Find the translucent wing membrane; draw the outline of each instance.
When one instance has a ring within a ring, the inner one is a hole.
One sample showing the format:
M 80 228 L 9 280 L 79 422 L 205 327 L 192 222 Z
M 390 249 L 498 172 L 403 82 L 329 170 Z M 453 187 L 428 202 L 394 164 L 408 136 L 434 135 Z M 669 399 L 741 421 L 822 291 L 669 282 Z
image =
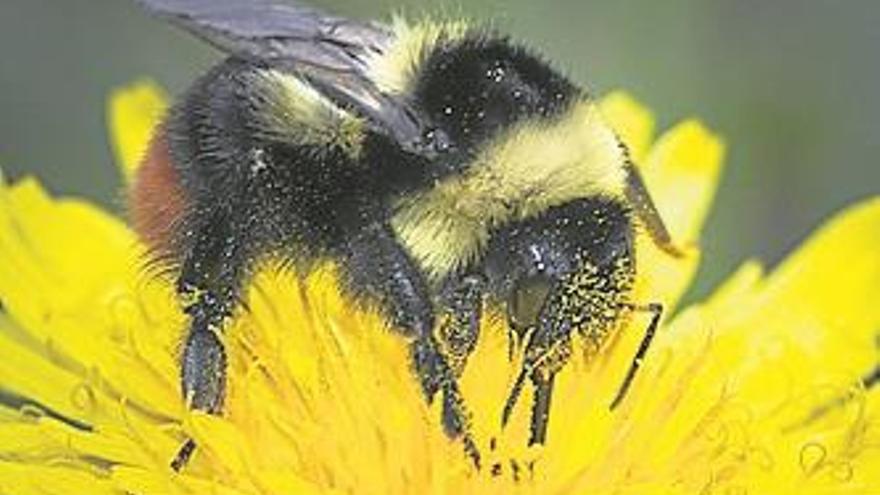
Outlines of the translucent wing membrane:
M 330 15 L 309 7 L 264 0 L 138 0 L 148 10 L 193 33 L 227 52 L 248 55 L 264 59 L 284 58 L 343 71 L 361 68 L 365 58 L 372 52 L 381 52 L 392 39 L 391 31 L 375 23 L 363 23 Z
M 408 152 L 429 156 L 448 146 L 448 140 L 434 129 L 429 129 L 425 119 L 417 111 L 398 98 L 381 92 L 366 71 L 368 59 L 383 54 L 394 41 L 394 33 L 382 24 L 361 22 L 330 15 L 315 9 L 296 4 L 279 3 L 266 0 L 138 0 L 148 11 L 192 33 L 224 51 L 234 55 L 266 61 L 304 77 L 341 105 L 352 109 L 369 120 L 375 131 L 389 136 Z

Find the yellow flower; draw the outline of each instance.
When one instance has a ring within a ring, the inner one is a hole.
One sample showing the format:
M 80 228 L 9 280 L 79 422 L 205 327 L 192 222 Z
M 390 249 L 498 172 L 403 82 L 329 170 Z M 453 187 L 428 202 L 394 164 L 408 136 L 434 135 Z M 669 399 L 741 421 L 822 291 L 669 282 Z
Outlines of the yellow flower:
M 436 407 L 427 406 L 409 372 L 404 343 L 375 315 L 355 312 L 337 293 L 332 267 L 321 268 L 301 282 L 291 273 L 269 269 L 257 276 L 247 294 L 247 309 L 225 333 L 230 359 L 228 408 L 221 418 L 187 411 L 179 395 L 176 360 L 184 321 L 168 281 L 153 279 L 141 270 L 142 248 L 122 221 L 81 200 L 52 198 L 31 178 L 0 189 L 0 494 L 88 494 L 531 493 L 802 493 L 880 493 L 880 392 L 862 378 L 877 368 L 880 320 L 880 198 L 869 199 L 840 213 L 769 275 L 754 260 L 746 263 L 706 301 L 683 309 L 672 310 L 694 275 L 698 260 L 696 251 L 681 261 L 656 252 L 649 242 L 639 243 L 639 297 L 664 303 L 669 313 L 625 402 L 612 412 L 608 408 L 647 322 L 634 317 L 610 349 L 588 363 L 577 359 L 559 375 L 546 447 L 526 449 L 527 407 L 518 408 L 509 426 L 501 432 L 499 415 L 519 363 L 508 363 L 506 333 L 498 321 L 490 322 L 461 382 L 486 468 L 476 471 L 459 446 L 444 437 Z M 681 123 L 654 140 L 652 115 L 621 92 L 603 98 L 602 110 L 628 143 L 675 238 L 695 247 L 720 173 L 723 145 L 697 121 Z M 143 84 L 113 96 L 109 118 L 123 169 L 129 174 L 165 101 L 154 88 Z M 188 435 L 198 442 L 199 450 L 181 473 L 172 472 L 168 463 Z

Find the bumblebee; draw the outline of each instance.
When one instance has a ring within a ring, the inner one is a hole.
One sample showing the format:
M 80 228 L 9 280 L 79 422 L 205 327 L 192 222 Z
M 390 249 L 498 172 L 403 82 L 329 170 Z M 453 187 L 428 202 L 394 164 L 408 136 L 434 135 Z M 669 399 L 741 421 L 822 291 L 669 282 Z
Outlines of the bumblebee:
M 505 308 L 511 332 L 523 340 L 525 359 L 500 419 L 505 422 L 528 381 L 535 387 L 529 443 L 544 443 L 555 374 L 568 362 L 576 333 L 597 349 L 632 311 L 650 311 L 654 316 L 612 407 L 622 399 L 647 349 L 663 307 L 633 301 L 636 225 L 641 224 L 658 246 L 673 255 L 679 255 L 621 141 L 601 117 L 591 96 L 526 48 L 493 31 L 459 22 L 367 23 L 332 16 L 305 6 L 260 0 L 138 0 L 148 11 L 205 39 L 228 56 L 202 76 L 178 99 L 156 132 L 129 194 L 131 223 L 150 249 L 152 261 L 172 271 L 188 320 L 180 366 L 182 392 L 190 408 L 221 415 L 224 401 L 226 357 L 222 330 L 239 309 L 242 289 L 261 260 L 281 259 L 304 275 L 319 262 L 331 260 L 339 267 L 344 289 L 353 302 L 378 309 L 409 344 L 412 370 L 427 400 L 442 399 L 442 425 L 478 463 L 480 457 L 468 426 L 468 412 L 457 381 L 478 339 L 485 304 Z M 171 464 L 181 469 L 196 446 L 190 439 Z

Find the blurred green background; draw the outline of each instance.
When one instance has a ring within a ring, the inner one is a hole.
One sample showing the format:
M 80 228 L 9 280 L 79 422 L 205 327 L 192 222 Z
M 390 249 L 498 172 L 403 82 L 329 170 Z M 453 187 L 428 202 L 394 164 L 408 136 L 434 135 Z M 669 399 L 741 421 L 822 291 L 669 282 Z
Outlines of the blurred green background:
M 405 0 L 322 0 L 313 2 L 340 14 L 363 18 L 384 18 L 396 10 L 411 15 L 437 11 L 483 19 L 535 46 L 578 81 L 601 93 L 621 86 L 655 110 L 661 128 L 687 116 L 698 116 L 725 138 L 728 146 L 728 165 L 705 237 L 705 262 L 692 298 L 704 294 L 745 258 L 756 256 L 772 266 L 832 212 L 859 198 L 880 192 L 880 132 L 880 1 L 748 0 L 586 1 L 491 0 L 440 2 Z M 120 212 L 119 186 L 105 132 L 104 97 L 115 87 L 148 75 L 176 93 L 220 56 L 200 42 L 144 15 L 130 0 L 2 0 L 0 7 L 0 160 L 7 176 L 38 175 L 54 193 L 84 195 Z

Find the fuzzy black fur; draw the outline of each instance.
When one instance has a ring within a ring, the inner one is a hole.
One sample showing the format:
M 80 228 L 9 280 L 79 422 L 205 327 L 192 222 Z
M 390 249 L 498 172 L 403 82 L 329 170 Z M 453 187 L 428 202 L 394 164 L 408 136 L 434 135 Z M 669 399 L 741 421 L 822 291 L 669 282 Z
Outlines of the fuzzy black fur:
M 504 129 L 522 120 L 530 118 L 550 118 L 560 114 L 580 93 L 579 89 L 525 48 L 512 43 L 505 38 L 479 31 L 475 31 L 463 39 L 442 44 L 427 58 L 414 92 L 417 106 L 425 111 L 436 124 L 446 131 L 454 143 L 471 151 Z
M 420 271 L 389 226 L 391 204 L 400 197 L 432 186 L 446 175 L 466 172 L 473 152 L 504 129 L 526 119 L 554 119 L 580 95 L 580 90 L 525 50 L 493 35 L 476 34 L 442 45 L 427 59 L 410 98 L 452 142 L 448 152 L 432 159 L 406 153 L 385 135 L 367 133 L 360 155 L 355 155 L 327 143 L 299 144 L 268 140 L 254 132 L 259 113 L 265 111 L 266 96 L 250 84 L 249 73 L 275 67 L 270 62 L 229 58 L 199 79 L 175 106 L 165 127 L 172 160 L 186 194 L 188 206 L 177 223 L 172 249 L 181 293 L 192 321 L 184 349 L 182 387 L 194 407 L 220 413 L 225 385 L 223 344 L 214 335 L 238 306 L 239 293 L 257 261 L 270 255 L 297 266 L 302 274 L 316 261 L 331 258 L 339 263 L 346 286 L 355 299 L 378 303 L 395 326 L 411 339 L 413 366 L 428 399 L 443 392 L 445 429 L 453 436 L 462 436 L 468 451 L 478 463 L 478 456 L 467 432 L 467 417 L 454 374 L 440 348 L 463 350 L 457 360 L 463 364 L 478 334 L 481 297 L 488 295 L 503 300 L 511 296 L 518 279 L 535 274 L 538 260 L 546 265 L 541 274 L 556 282 L 576 270 L 583 258 L 603 266 L 631 255 L 632 227 L 626 208 L 612 200 L 582 200 L 496 230 L 484 259 L 465 273 L 450 274 L 437 295 L 432 293 Z M 451 307 L 459 327 L 447 329 L 452 341 L 438 343 L 433 331 L 436 314 Z M 180 452 L 185 456 L 193 450 L 191 444 Z M 472 277 L 489 281 L 485 287 Z

